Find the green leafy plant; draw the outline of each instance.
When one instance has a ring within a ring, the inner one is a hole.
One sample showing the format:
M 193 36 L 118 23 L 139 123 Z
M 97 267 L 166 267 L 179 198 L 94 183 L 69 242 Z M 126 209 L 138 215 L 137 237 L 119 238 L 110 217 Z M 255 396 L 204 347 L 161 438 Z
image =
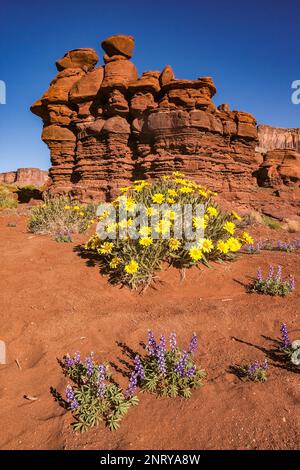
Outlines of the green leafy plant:
M 282 279 L 282 267 L 278 265 L 277 275 L 274 274 L 274 267 L 270 264 L 268 276 L 264 279 L 261 268 L 258 269 L 257 276 L 255 280 L 249 285 L 248 291 L 254 293 L 258 293 L 275 296 L 285 296 L 294 291 L 295 289 L 295 280 L 294 276 L 290 275 L 289 279 Z
M 56 389 L 51 388 L 51 394 L 60 405 L 72 413 L 75 421 L 72 424 L 75 431 L 84 432 L 95 426 L 103 422 L 113 431 L 119 428 L 121 421 L 127 413 L 130 407 L 138 404 L 138 400 L 136 396 L 125 396 L 122 389 L 115 383 L 109 370 L 108 365 L 95 363 L 92 352 L 84 361 L 81 361 L 79 353 L 75 353 L 73 358 L 66 354 L 60 364 L 65 376 L 69 377 L 74 385 L 68 384 L 65 391 L 65 400 L 62 396 Z
M 253 363 L 237 366 L 232 367 L 233 372 L 243 381 L 264 382 L 267 380 L 267 374 L 268 364 L 266 359 L 260 365 L 258 361 L 253 362 Z
M 56 242 L 63 243 L 71 243 L 72 241 L 72 237 L 69 231 L 67 230 L 61 230 L 63 231 L 59 231 L 56 233 L 54 238 Z
M 270 228 L 270 229 L 277 230 L 281 228 L 281 225 L 279 221 L 271 217 L 267 216 L 263 215 L 265 216 L 262 216 L 262 220 L 264 225 Z
M 143 392 L 153 393 L 162 396 L 174 397 L 179 396 L 190 399 L 193 389 L 202 386 L 205 373 L 195 365 L 194 356 L 197 349 L 197 337 L 194 333 L 190 342 L 189 349 L 186 351 L 181 350 L 177 345 L 175 332 L 170 335 L 170 350 L 166 346 L 166 341 L 164 335 L 160 336 L 160 340 L 157 344 L 153 334 L 150 330 L 148 334 L 147 354 L 143 357 L 136 355 L 134 362 L 134 368 L 130 375 L 130 381 L 125 394 L 129 396 L 133 395 L 138 385 Z
M 87 230 L 91 223 L 91 219 L 95 214 L 96 209 L 94 205 L 82 206 L 74 203 L 66 196 L 60 196 L 54 197 L 46 196 L 44 203 L 31 209 L 28 224 L 28 231 L 40 234 L 50 234 L 54 236 L 58 233 L 67 231 L 69 233 L 81 233 Z

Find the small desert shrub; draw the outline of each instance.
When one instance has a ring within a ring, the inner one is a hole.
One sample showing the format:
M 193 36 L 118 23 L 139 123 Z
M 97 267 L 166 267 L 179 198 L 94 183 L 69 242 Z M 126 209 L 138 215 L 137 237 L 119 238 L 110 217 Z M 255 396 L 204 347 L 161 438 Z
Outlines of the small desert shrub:
M 16 197 L 14 193 L 15 192 L 15 188 L 11 186 L 3 184 L 0 184 L 0 209 L 4 209 L 9 208 L 7 209 L 15 208 L 18 206 L 18 202 Z
M 128 396 L 132 396 L 138 386 L 145 392 L 155 393 L 160 396 L 167 396 L 172 397 L 181 396 L 185 398 L 191 398 L 192 389 L 201 386 L 205 375 L 204 371 L 197 368 L 194 358 L 197 348 L 197 338 L 195 334 L 192 337 L 188 351 L 181 350 L 177 345 L 175 332 L 170 335 L 170 349 L 167 348 L 165 337 L 161 335 L 159 343 L 156 343 L 153 333 L 149 330 L 148 335 L 147 354 L 143 357 L 136 355 L 134 362 L 134 370 L 131 372 L 129 385 L 125 393 Z
M 244 381 L 265 382 L 267 379 L 267 371 L 268 365 L 267 360 L 264 360 L 261 364 L 257 361 L 254 362 L 249 364 L 238 366 L 234 366 L 234 369 L 233 367 L 235 373 L 240 379 Z
M 71 233 L 68 231 L 70 230 L 61 230 L 63 231 L 59 231 L 55 234 L 54 238 L 56 242 L 64 243 L 68 243 L 72 242 L 72 240 Z
M 165 176 L 159 181 L 153 184 L 143 180 L 134 181 L 131 187 L 121 188 L 122 195 L 115 199 L 112 203 L 114 210 L 125 205 L 125 217 L 121 219 L 118 211 L 116 219 L 111 219 L 112 210 L 108 210 L 99 217 L 98 221 L 105 226 L 105 237 L 99 237 L 98 232 L 86 243 L 86 250 L 98 253 L 101 261 L 102 272 L 109 275 L 111 282 L 124 284 L 136 288 L 141 285 L 149 285 L 154 275 L 155 271 L 159 270 L 163 261 L 180 269 L 205 264 L 212 260 L 218 261 L 233 259 L 244 244 L 254 243 L 252 237 L 246 232 L 240 232 L 235 224 L 242 219 L 234 211 L 224 212 L 219 208 L 214 200 L 215 193 L 183 177 L 183 175 L 176 172 L 169 176 Z M 189 222 L 189 226 L 193 231 L 204 229 L 204 236 L 199 238 L 188 238 L 183 232 L 181 237 L 176 234 L 175 227 L 180 216 L 176 210 L 176 206 L 181 209 L 189 205 L 196 214 L 196 207 L 202 206 L 205 212 L 200 216 L 193 216 Z M 140 204 L 145 208 L 147 215 L 146 223 L 134 225 L 136 221 L 133 217 L 136 207 Z M 132 227 L 137 230 L 138 236 L 135 238 L 131 236 Z
M 284 353 L 287 359 L 288 360 L 295 366 L 300 366 L 300 339 L 296 340 L 292 342 L 290 341 L 289 336 L 288 330 L 286 324 L 282 323 L 280 328 L 281 334 L 281 346 L 280 350 Z
M 288 279 L 282 279 L 282 267 L 278 265 L 278 269 L 276 275 L 274 273 L 274 267 L 270 264 L 268 276 L 264 279 L 261 268 L 258 269 L 257 276 L 255 280 L 251 284 L 249 287 L 249 291 L 252 292 L 270 295 L 275 296 L 285 296 L 295 290 L 295 279 L 293 275 L 290 275 Z
M 259 253 L 263 250 L 270 251 L 278 251 L 290 253 L 300 248 L 300 239 L 295 239 L 291 241 L 285 241 L 279 240 L 276 242 L 271 240 L 261 241 L 245 246 L 245 250 L 248 254 L 252 254 Z
M 82 233 L 90 226 L 90 222 L 95 213 L 95 209 L 93 205 L 85 206 L 81 206 L 71 201 L 67 196 L 49 197 L 49 196 L 45 198 L 44 203 L 31 209 L 28 226 L 28 230 L 35 233 L 56 235 L 57 233 L 68 232 L 69 234 L 76 233 Z
M 125 396 L 122 390 L 113 380 L 107 365 L 103 364 L 98 364 L 94 361 L 93 352 L 82 362 L 79 354 L 75 353 L 73 358 L 66 354 L 60 364 L 65 376 L 69 377 L 74 385 L 68 384 L 65 391 L 66 398 L 64 400 L 62 395 L 52 388 L 51 393 L 61 406 L 72 412 L 75 422 L 72 424 L 75 431 L 85 432 L 93 426 L 97 426 L 100 422 L 104 422 L 112 431 L 119 428 L 121 420 L 127 413 L 130 407 L 138 404 L 138 399 L 134 396 Z
M 265 216 L 262 217 L 263 223 L 263 224 L 271 229 L 277 230 L 281 228 L 281 225 L 279 221 L 271 217 L 263 215 Z

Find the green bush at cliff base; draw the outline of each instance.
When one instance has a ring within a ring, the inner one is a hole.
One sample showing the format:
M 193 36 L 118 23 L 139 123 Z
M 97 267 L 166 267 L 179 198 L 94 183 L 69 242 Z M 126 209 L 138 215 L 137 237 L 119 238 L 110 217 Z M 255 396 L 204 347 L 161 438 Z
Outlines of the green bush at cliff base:
M 4 209 L 9 208 L 7 209 L 15 208 L 18 206 L 18 202 L 16 197 L 14 193 L 15 189 L 13 186 L 6 185 L 4 184 L 0 184 L 0 209 Z
M 59 233 L 66 232 L 71 233 L 82 233 L 90 226 L 91 220 L 94 217 L 96 210 L 95 206 L 91 205 L 87 205 L 85 206 L 72 202 L 70 198 L 66 196 L 58 196 L 54 197 L 46 196 L 43 204 L 32 208 L 30 211 L 28 226 L 28 231 L 40 234 L 49 234 L 55 236 Z

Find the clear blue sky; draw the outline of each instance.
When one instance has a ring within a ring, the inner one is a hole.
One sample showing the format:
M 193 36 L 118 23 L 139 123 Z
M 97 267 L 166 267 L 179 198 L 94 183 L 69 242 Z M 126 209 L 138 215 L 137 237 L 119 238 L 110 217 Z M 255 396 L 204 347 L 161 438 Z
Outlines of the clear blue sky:
M 56 74 L 55 61 L 71 48 L 92 47 L 96 49 L 102 62 L 101 40 L 110 35 L 120 33 L 133 35 L 137 41 L 133 60 L 141 74 L 145 70 L 161 69 L 168 63 L 173 67 L 177 78 L 196 78 L 200 76 L 212 75 L 218 90 L 214 103 L 230 102 L 232 108 L 252 112 L 259 122 L 281 127 L 300 127 L 300 105 L 291 104 L 291 82 L 300 78 L 300 47 L 299 39 L 300 5 L 299 0 L 228 0 L 224 1 L 192 0 L 154 0 L 150 1 L 134 0 L 65 0 L 37 1 L 12 0 L 1 2 L 0 33 L 0 80 L 5 80 L 7 87 L 7 105 L 0 105 L 0 171 L 14 170 L 19 167 L 37 167 L 48 169 L 50 164 L 48 149 L 40 139 L 42 121 L 28 110 L 30 105 L 40 97 Z

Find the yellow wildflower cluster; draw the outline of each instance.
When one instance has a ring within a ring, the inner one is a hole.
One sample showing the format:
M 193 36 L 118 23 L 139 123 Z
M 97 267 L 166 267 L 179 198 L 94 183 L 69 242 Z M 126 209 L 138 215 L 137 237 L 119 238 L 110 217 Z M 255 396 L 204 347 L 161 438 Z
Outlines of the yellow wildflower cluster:
M 110 218 L 105 225 L 105 231 L 108 237 L 106 241 L 100 240 L 97 234 L 88 241 L 86 248 L 97 252 L 101 257 L 105 266 L 121 281 L 131 286 L 135 286 L 149 278 L 159 268 L 162 261 L 166 261 L 177 266 L 189 267 L 201 262 L 206 263 L 211 260 L 230 259 L 241 249 L 243 245 L 253 243 L 253 238 L 246 232 L 240 233 L 239 226 L 240 216 L 233 211 L 225 212 L 217 206 L 214 200 L 216 193 L 188 179 L 181 173 L 176 171 L 169 175 L 163 176 L 159 182 L 152 183 L 144 180 L 134 180 L 131 185 L 120 189 L 121 194 L 112 202 L 116 210 L 121 204 L 127 210 L 127 217 L 121 219 L 118 213 L 116 222 Z M 180 220 L 175 209 L 186 204 L 191 204 L 193 208 L 202 203 L 204 210 L 203 215 L 192 217 L 192 229 L 204 229 L 203 238 L 194 240 L 191 246 L 189 241 L 183 233 L 183 238 L 177 238 L 176 225 Z M 136 226 L 135 211 L 139 204 L 144 204 L 148 218 L 156 217 L 156 219 L 145 221 L 137 226 L 138 238 L 131 238 L 131 230 Z M 103 221 L 111 214 L 107 211 L 96 220 Z

